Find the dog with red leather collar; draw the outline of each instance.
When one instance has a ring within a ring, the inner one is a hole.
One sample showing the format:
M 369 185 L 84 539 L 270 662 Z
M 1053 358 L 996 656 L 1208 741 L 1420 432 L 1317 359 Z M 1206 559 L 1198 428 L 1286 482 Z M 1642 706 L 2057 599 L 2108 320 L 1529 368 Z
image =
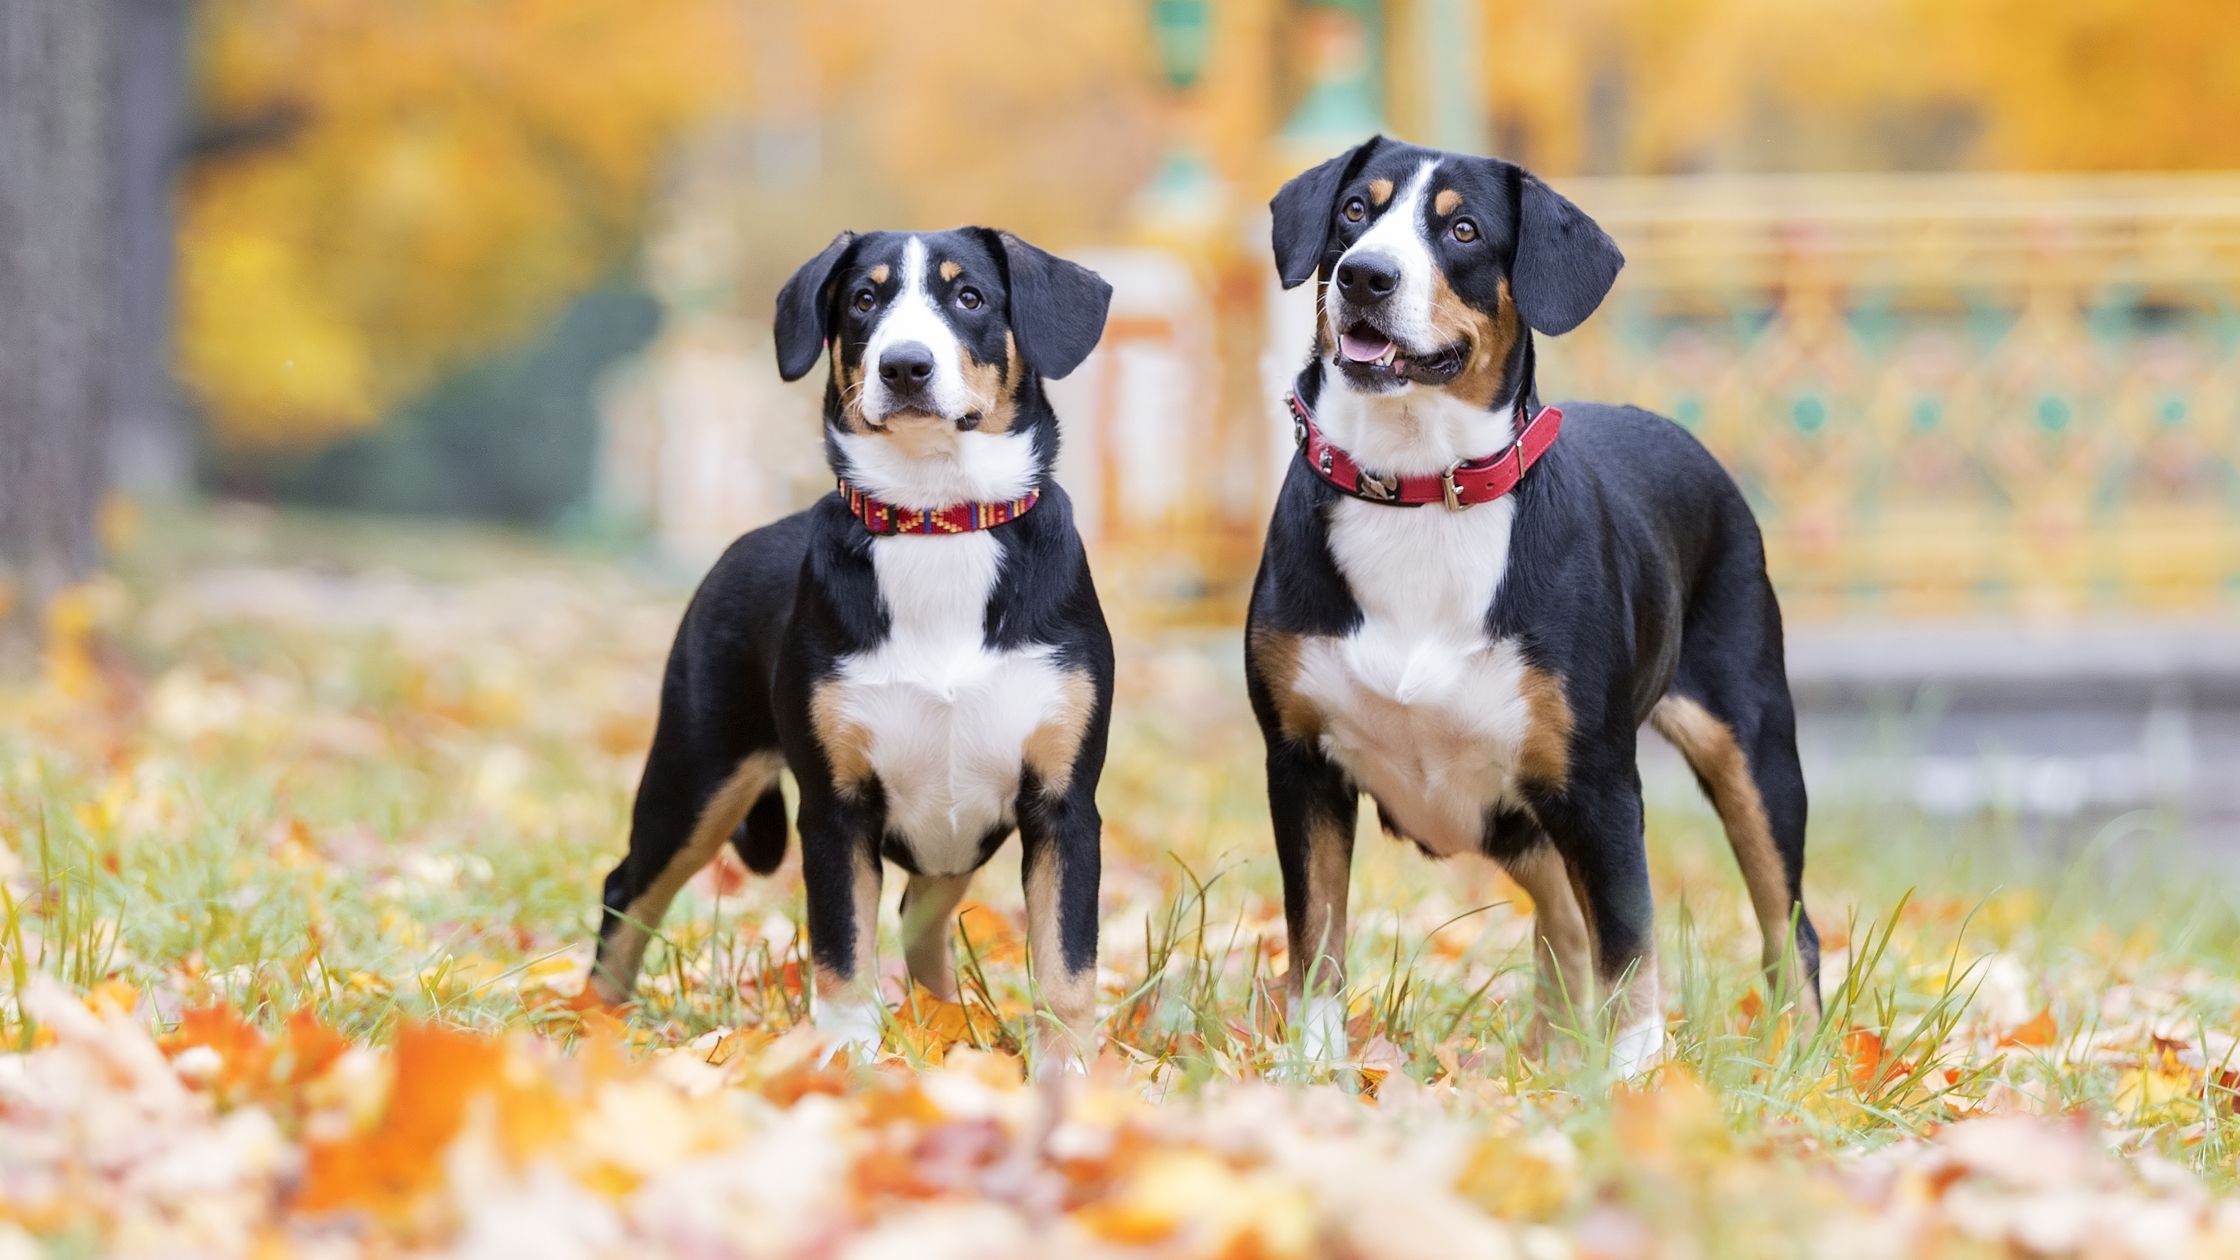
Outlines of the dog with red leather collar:
M 1531 896 L 1539 984 L 1533 1040 L 1560 1026 L 1606 1037 L 1619 1075 L 1642 1071 L 1661 1054 L 1665 1014 L 1658 978 L 1636 750 L 1638 728 L 1649 723 L 1677 745 L 1714 801 L 1749 887 L 1774 1002 L 1794 1002 L 1804 1024 L 1818 1015 L 1818 940 L 1802 899 L 1806 807 L 1776 601 L 1757 524 L 1735 483 L 1695 439 L 1672 421 L 1634 408 L 1575 402 L 1536 411 L 1534 337 L 1567 333 L 1601 305 L 1624 261 L 1616 245 L 1585 212 L 1530 173 L 1510 164 L 1373 138 L 1291 179 L 1271 200 L 1273 254 L 1284 287 L 1316 283 L 1311 353 L 1289 397 L 1301 458 L 1290 464 L 1274 508 L 1246 619 L 1247 688 L 1266 744 L 1267 787 L 1290 936 L 1288 1018 L 1308 1059 L 1344 1058 L 1348 1021 L 1346 933 L 1351 852 L 1361 798 L 1374 800 L 1381 827 L 1436 857 L 1468 855 L 1500 862 Z
M 1096 274 L 1000 231 L 968 227 L 939 233 L 842 233 L 798 270 L 778 294 L 774 327 L 780 376 L 794 381 L 825 362 L 824 447 L 839 487 L 805 510 L 746 534 L 725 553 L 694 595 L 671 651 L 653 741 L 633 809 L 628 853 L 607 878 L 590 991 L 609 1003 L 627 999 L 662 915 L 688 878 L 729 843 L 754 873 L 771 874 L 786 854 L 788 819 L 778 780 L 789 769 L 796 783 L 815 1025 L 837 1046 L 875 1057 L 885 1022 L 872 950 L 882 877 L 890 864 L 905 874 L 903 945 L 910 978 L 944 1001 L 957 998 L 949 930 L 970 878 L 1015 831 L 1021 840 L 1033 988 L 1042 1002 L 1030 1055 L 1036 1072 L 1082 1063 L 1094 1050 L 1100 823 L 1096 804 L 1113 688 L 1113 648 L 1066 495 L 1053 476 L 1059 423 L 1043 383 L 1076 369 L 1101 337 L 1112 291 Z

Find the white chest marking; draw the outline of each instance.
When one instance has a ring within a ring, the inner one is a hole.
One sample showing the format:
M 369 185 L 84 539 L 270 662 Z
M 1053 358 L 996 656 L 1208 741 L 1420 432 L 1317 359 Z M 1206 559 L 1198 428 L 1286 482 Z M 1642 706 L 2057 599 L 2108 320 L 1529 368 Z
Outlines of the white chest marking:
M 842 719 L 867 733 L 869 763 L 885 795 L 888 832 L 906 842 L 921 870 L 928 874 L 962 874 L 975 868 L 984 835 L 1012 823 L 1026 741 L 1059 710 L 1065 680 L 1048 645 L 993 652 L 982 645 L 985 607 L 999 575 L 1002 551 L 994 534 L 980 532 L 956 536 L 879 538 L 870 543 L 874 569 L 891 624 L 890 636 L 875 649 L 842 660 L 835 683 Z
M 1524 691 L 1526 663 L 1517 643 L 1488 636 L 1487 616 L 1507 568 L 1516 502 L 1505 498 L 1455 513 L 1437 504 L 1405 509 L 1341 498 L 1330 509 L 1327 540 L 1364 618 L 1357 631 L 1344 638 L 1309 639 L 1303 646 L 1296 687 L 1323 715 L 1323 751 L 1379 801 L 1399 829 L 1440 855 L 1481 851 L 1489 809 L 1511 796 L 1532 714 Z M 1366 467 L 1415 473 L 1500 449 L 1511 439 L 1507 405 L 1486 412 L 1423 390 L 1366 399 L 1333 384 L 1323 392 L 1325 431 L 1350 451 L 1375 451 Z

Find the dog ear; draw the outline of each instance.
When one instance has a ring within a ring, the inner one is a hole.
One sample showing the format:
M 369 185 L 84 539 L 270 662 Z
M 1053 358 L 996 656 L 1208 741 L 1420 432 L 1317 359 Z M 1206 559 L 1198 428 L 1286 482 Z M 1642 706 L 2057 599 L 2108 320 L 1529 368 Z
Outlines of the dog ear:
M 801 266 L 780 290 L 776 302 L 774 332 L 778 365 L 782 379 L 789 382 L 798 380 L 814 368 L 827 342 L 830 305 L 826 290 L 832 273 L 855 239 L 855 233 L 843 230 L 816 256 Z
M 994 239 L 1004 260 L 1009 290 L 1009 323 L 1021 356 L 1029 368 L 1047 379 L 1060 379 L 1079 367 L 1101 339 L 1112 295 L 1111 285 L 1095 272 L 1040 249 L 1007 232 L 980 229 Z
M 1592 313 L 1606 296 L 1625 260 L 1616 244 L 1590 217 L 1531 173 L 1519 170 L 1518 228 L 1512 273 L 1515 303 L 1524 321 L 1534 330 L 1551 336 L 1568 332 Z
M 1292 178 L 1282 186 L 1270 201 L 1273 252 L 1282 287 L 1288 290 L 1314 277 L 1328 248 L 1336 195 L 1385 139 L 1375 134 L 1366 141 Z

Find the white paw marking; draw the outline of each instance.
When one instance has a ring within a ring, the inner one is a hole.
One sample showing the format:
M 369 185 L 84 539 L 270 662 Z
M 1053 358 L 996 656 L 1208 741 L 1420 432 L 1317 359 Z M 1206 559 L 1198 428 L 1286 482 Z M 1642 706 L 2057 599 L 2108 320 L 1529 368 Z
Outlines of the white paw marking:
M 1622 1080 L 1642 1075 L 1661 1060 L 1664 1036 L 1664 1025 L 1661 1019 L 1647 1019 L 1628 1027 L 1619 1034 L 1613 1046 L 1611 1058 L 1613 1069 Z
M 883 1010 L 877 1003 L 863 1000 L 818 1000 L 814 1015 L 814 1027 L 831 1041 L 823 1062 L 829 1063 L 843 1052 L 856 1061 L 867 1061 L 876 1056 L 882 1041 Z
M 1348 1052 L 1345 1005 L 1342 999 L 1328 995 L 1317 995 L 1307 998 L 1300 1013 L 1299 1027 L 1302 1056 L 1310 1063 L 1328 1063 L 1343 1060 Z

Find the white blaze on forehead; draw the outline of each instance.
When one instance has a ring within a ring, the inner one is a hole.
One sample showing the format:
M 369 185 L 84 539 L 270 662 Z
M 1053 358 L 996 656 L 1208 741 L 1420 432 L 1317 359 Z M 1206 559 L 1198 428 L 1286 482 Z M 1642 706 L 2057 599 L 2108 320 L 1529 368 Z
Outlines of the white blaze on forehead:
M 1405 353 L 1429 353 L 1437 349 L 1431 323 L 1433 259 L 1422 213 L 1439 159 L 1426 159 L 1383 215 L 1341 258 L 1340 265 L 1355 255 L 1373 252 L 1391 257 L 1398 266 L 1399 278 L 1395 291 L 1382 305 L 1384 328 Z M 1332 311 L 1332 335 L 1344 333 Z
M 888 390 L 878 374 L 880 358 L 889 348 L 910 343 L 924 344 L 933 354 L 934 370 L 929 392 L 932 408 L 941 416 L 954 421 L 967 411 L 988 406 L 993 400 L 974 400 L 965 389 L 961 361 L 963 347 L 952 326 L 943 317 L 929 289 L 928 251 L 922 237 L 910 236 L 905 243 L 899 291 L 875 327 L 864 352 L 863 413 L 874 421 L 882 419 L 894 408 Z
M 944 442 L 926 444 L 914 455 L 883 434 L 835 433 L 849 481 L 871 496 L 908 509 L 934 509 L 961 502 L 1001 502 L 1021 498 L 1034 484 L 1040 471 L 1032 432 L 1024 427 L 1001 433 L 951 431 Z M 928 288 L 928 252 L 923 239 L 913 236 L 906 241 L 899 293 L 875 329 L 864 353 L 863 412 L 874 421 L 886 419 L 892 405 L 877 371 L 878 355 L 893 346 L 916 341 L 930 348 L 936 365 L 930 390 L 931 406 L 945 419 L 953 421 L 969 411 L 988 409 L 996 400 L 971 397 L 962 378 L 963 343 L 936 307 Z

